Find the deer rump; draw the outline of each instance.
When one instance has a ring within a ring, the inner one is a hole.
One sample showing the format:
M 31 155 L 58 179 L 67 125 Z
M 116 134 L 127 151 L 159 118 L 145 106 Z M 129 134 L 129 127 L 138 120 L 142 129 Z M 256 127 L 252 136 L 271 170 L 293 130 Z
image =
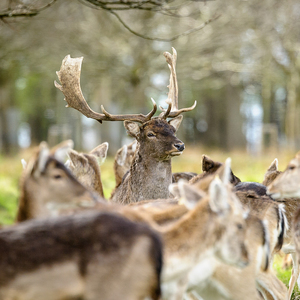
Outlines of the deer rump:
M 0 232 L 0 299 L 31 300 L 42 299 L 46 300 L 65 299 L 100 299 L 110 300 L 117 299 L 143 299 L 147 297 L 153 299 L 158 299 L 160 292 L 160 276 L 162 265 L 162 244 L 157 234 L 144 224 L 137 224 L 119 216 L 109 213 L 87 212 L 72 216 L 66 216 L 42 220 L 27 221 Z

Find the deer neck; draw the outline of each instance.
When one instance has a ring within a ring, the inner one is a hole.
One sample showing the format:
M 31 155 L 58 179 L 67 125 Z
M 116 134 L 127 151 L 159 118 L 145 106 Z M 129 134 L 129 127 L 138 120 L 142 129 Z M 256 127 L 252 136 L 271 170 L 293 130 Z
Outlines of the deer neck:
M 164 199 L 169 197 L 168 187 L 172 183 L 172 179 L 171 160 L 159 161 L 149 156 L 142 155 L 142 152 L 137 152 L 135 156 L 132 164 L 130 170 L 130 179 L 129 177 L 131 193 L 135 202 L 147 199 L 157 199 L 161 198 Z
M 26 181 L 21 189 L 21 194 L 20 194 L 18 210 L 17 215 L 17 222 L 21 222 L 27 220 L 35 218 L 39 216 L 40 212 L 42 209 L 41 205 L 39 205 L 39 199 L 35 199 L 34 197 L 35 193 L 32 193 L 30 189 L 26 188 Z M 30 184 L 27 185 L 30 186 Z
M 195 209 L 188 212 L 178 220 L 169 225 L 164 227 L 161 232 L 163 234 L 166 245 L 172 245 L 173 251 L 175 250 L 174 245 L 182 245 L 184 240 L 186 240 L 184 249 L 176 249 L 175 253 L 180 253 L 191 252 L 197 255 L 198 254 L 211 249 L 222 235 L 222 229 L 218 222 L 214 221 L 214 216 L 209 206 L 207 197 L 206 199 L 202 199 Z
M 216 244 L 222 235 L 222 228 L 213 220 L 213 216 L 208 206 L 208 204 L 203 198 L 204 202 L 199 205 L 196 210 L 190 211 L 177 221 L 159 230 L 163 237 L 165 247 L 164 252 L 164 258 L 165 268 L 162 276 L 165 281 L 171 280 L 175 275 L 182 276 L 182 272 L 188 271 L 197 264 L 205 260 L 213 257 Z

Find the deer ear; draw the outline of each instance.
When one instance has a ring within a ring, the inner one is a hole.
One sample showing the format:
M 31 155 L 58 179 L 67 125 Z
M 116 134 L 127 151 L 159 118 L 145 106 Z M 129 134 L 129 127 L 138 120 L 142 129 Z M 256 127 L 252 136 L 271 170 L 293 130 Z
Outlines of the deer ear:
M 232 171 L 231 173 L 231 158 L 229 158 L 231 157 L 227 158 L 225 162 L 223 171 L 222 180 L 223 184 L 227 184 L 227 186 L 230 182 L 231 176 Z
M 128 147 L 129 146 L 125 145 L 120 149 L 119 149 L 116 155 L 116 159 L 115 159 L 118 165 L 123 166 L 125 163 L 126 158 L 127 154 Z
M 186 181 L 182 179 L 175 184 L 171 184 L 169 187 L 169 190 L 173 195 L 179 199 L 179 203 L 181 203 L 185 205 L 187 209 L 191 210 L 192 209 L 196 206 L 199 201 L 203 198 L 205 194 L 201 191 L 192 186 Z
M 105 160 L 107 156 L 107 153 L 109 145 L 107 142 L 105 142 L 95 147 L 92 151 L 91 149 L 90 154 L 94 155 L 97 159 L 99 165 L 101 165 Z
M 230 210 L 230 206 L 228 202 L 228 193 L 226 188 L 222 182 L 221 181 L 219 177 L 216 177 L 211 183 L 209 187 L 209 203 L 212 210 L 213 211 L 218 214 L 223 216 L 227 214 Z
M 178 130 L 183 118 L 183 116 L 181 115 L 178 116 L 170 120 L 168 123 L 175 128 L 175 132 L 176 131 Z
M 23 168 L 23 170 L 25 170 L 27 166 L 27 163 L 25 159 L 21 159 L 21 163 Z
M 88 160 L 87 159 L 84 155 L 79 153 L 76 151 L 72 149 L 70 149 L 68 153 L 68 157 L 69 157 L 71 164 L 70 162 L 69 167 L 72 171 L 73 166 L 75 168 L 80 168 L 83 170 L 85 170 L 88 164 Z
M 213 168 L 215 164 L 213 160 L 209 157 L 206 155 L 202 155 L 202 170 L 203 172 L 207 171 L 206 172 Z
M 48 146 L 46 142 L 41 142 L 39 146 L 39 150 L 37 162 L 34 168 L 33 169 L 33 176 L 37 179 L 40 175 L 45 170 L 46 164 L 48 160 L 49 156 L 49 150 Z
M 276 157 L 273 162 L 271 164 L 267 170 L 268 171 L 278 171 L 278 160 Z
M 71 140 L 66 140 L 64 141 L 52 148 L 51 147 L 50 153 L 58 160 L 63 163 L 64 163 L 65 159 L 67 155 L 68 151 L 74 147 L 74 142 Z
M 124 121 L 124 126 L 126 129 L 128 134 L 133 137 L 135 138 L 139 138 L 138 137 L 140 133 L 140 129 L 139 125 L 135 122 L 131 121 L 126 121 L 128 120 Z

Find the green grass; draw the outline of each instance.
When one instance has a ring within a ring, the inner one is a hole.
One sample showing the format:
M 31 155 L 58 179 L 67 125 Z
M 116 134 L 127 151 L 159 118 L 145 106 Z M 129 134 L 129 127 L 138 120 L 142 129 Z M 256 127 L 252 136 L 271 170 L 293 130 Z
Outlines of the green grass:
M 244 152 L 236 151 L 230 153 L 199 148 L 187 148 L 182 155 L 173 159 L 172 166 L 173 172 L 187 171 L 201 173 L 201 158 L 202 154 L 208 155 L 214 160 L 224 162 L 227 157 L 232 157 L 232 171 L 243 181 L 251 181 L 262 182 L 266 170 L 273 160 L 277 157 L 279 161 L 279 169 L 283 170 L 289 161 L 294 155 L 293 153 L 281 152 L 277 152 L 268 153 L 259 157 L 252 157 Z M 16 214 L 19 194 L 19 182 L 22 171 L 21 158 L 28 160 L 31 154 L 31 149 L 21 153 L 13 157 L 0 157 L 0 226 L 7 225 L 14 223 Z M 115 185 L 115 181 L 113 171 L 113 158 L 109 157 L 101 167 L 101 174 L 104 190 L 105 197 L 108 198 Z M 281 268 L 282 258 L 278 254 L 274 260 L 274 269 L 279 279 L 283 281 L 287 286 L 291 273 L 291 269 L 284 270 Z M 294 291 L 292 300 L 300 300 L 300 293 L 297 288 Z

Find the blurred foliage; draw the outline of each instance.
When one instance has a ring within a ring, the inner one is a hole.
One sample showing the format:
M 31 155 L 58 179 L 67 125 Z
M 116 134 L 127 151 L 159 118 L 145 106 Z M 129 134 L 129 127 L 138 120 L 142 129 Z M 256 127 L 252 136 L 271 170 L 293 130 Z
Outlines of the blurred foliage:
M 280 1 L 276 0 L 252 1 L 228 0 L 230 1 L 172 1 L 167 5 L 177 7 L 178 15 L 172 16 L 149 11 L 129 10 L 117 12 L 123 21 L 134 30 L 145 36 L 150 36 L 158 40 L 143 39 L 132 34 L 108 11 L 88 7 L 77 1 L 58 1 L 33 18 L 8 19 L 0 24 L 0 123 L 2 143 L 10 143 L 5 136 L 5 113 L 11 106 L 21 110 L 20 122 L 30 122 L 32 139 L 35 144 L 49 136 L 49 127 L 56 123 L 61 127 L 66 124 L 72 129 L 68 136 L 75 139 L 74 127 L 79 132 L 78 123 L 79 113 L 64 108 L 63 96 L 52 84 L 56 78 L 55 71 L 59 70 L 62 59 L 68 54 L 72 56 L 84 56 L 81 81 L 84 94 L 91 107 L 98 111 L 101 104 L 114 113 L 127 113 L 146 112 L 151 106 L 150 96 L 161 103 L 166 97 L 169 72 L 162 53 L 176 47 L 178 54 L 177 71 L 178 75 L 180 107 L 191 105 L 195 99 L 199 102 L 196 110 L 187 114 L 180 132 L 191 143 L 207 146 L 213 146 L 228 150 L 239 148 L 245 149 L 246 137 L 245 119 L 255 118 L 253 104 L 263 108 L 263 123 L 274 123 L 279 135 L 279 141 L 282 148 L 288 146 L 294 151 L 300 144 L 299 101 L 299 57 L 300 6 L 296 0 Z M 118 138 L 113 142 L 114 136 L 105 132 L 98 127 L 98 135 L 102 141 L 110 141 L 113 148 L 114 143 L 119 147 L 125 132 L 120 123 L 116 129 Z M 206 25 L 203 29 L 169 42 L 159 41 L 202 26 L 206 22 L 219 15 L 218 19 Z M 77 146 L 82 147 L 82 138 L 76 137 Z M 246 98 L 252 103 L 242 110 Z

